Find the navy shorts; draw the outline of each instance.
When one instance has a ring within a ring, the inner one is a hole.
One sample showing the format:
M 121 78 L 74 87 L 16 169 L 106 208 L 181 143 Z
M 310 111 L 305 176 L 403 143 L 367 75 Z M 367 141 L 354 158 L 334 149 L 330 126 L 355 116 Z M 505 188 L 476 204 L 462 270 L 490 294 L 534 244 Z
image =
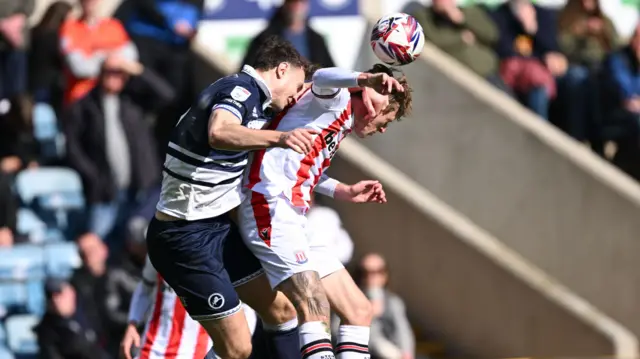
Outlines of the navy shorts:
M 155 218 L 150 222 L 147 234 L 148 253 L 152 264 L 165 281 L 169 284 L 180 298 L 190 316 L 195 320 L 210 320 L 219 319 L 232 315 L 241 309 L 241 303 L 234 288 L 247 282 L 263 273 L 260 263 L 243 242 L 237 227 L 226 214 L 217 217 L 193 221 L 160 221 Z

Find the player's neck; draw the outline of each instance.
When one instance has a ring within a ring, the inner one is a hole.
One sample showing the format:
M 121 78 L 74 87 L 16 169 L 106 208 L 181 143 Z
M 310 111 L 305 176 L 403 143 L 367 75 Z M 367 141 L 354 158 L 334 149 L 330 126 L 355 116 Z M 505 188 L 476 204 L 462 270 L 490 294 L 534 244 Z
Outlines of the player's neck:
M 265 82 L 268 88 L 272 91 L 273 91 L 273 87 L 274 79 L 273 81 L 274 71 L 262 71 L 264 70 L 255 69 L 255 71 L 260 78 Z

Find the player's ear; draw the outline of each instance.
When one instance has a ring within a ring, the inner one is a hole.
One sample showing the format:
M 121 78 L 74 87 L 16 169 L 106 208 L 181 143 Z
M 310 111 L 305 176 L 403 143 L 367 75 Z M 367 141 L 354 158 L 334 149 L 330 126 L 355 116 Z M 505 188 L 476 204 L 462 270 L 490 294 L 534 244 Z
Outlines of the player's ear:
M 286 72 L 288 71 L 290 66 L 289 63 L 285 62 L 280 62 L 276 68 L 276 70 L 277 78 L 281 78 L 285 76 Z

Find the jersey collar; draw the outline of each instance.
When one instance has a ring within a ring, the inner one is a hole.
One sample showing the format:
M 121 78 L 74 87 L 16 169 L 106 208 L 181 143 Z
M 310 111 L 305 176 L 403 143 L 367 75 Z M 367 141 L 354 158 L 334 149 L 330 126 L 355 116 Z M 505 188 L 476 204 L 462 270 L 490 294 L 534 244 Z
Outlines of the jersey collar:
M 266 99 L 263 103 L 263 111 L 271 104 L 272 100 L 272 96 L 271 91 L 264 80 L 257 72 L 253 67 L 248 65 L 244 65 L 242 71 L 250 76 L 256 80 L 259 86 L 266 96 Z

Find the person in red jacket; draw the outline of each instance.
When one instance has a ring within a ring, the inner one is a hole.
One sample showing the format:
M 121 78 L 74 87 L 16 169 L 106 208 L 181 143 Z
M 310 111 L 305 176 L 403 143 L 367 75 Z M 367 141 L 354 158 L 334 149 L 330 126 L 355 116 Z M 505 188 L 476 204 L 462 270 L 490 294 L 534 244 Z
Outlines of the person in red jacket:
M 129 61 L 138 60 L 137 50 L 131 41 L 122 24 L 114 18 L 99 18 L 97 11 L 98 0 L 80 0 L 82 11 L 81 17 L 66 20 L 60 31 L 61 45 L 62 51 L 65 57 L 66 66 L 65 70 L 67 83 L 67 88 L 65 94 L 65 104 L 69 104 L 83 97 L 95 86 L 103 63 L 109 55 L 115 54 Z

